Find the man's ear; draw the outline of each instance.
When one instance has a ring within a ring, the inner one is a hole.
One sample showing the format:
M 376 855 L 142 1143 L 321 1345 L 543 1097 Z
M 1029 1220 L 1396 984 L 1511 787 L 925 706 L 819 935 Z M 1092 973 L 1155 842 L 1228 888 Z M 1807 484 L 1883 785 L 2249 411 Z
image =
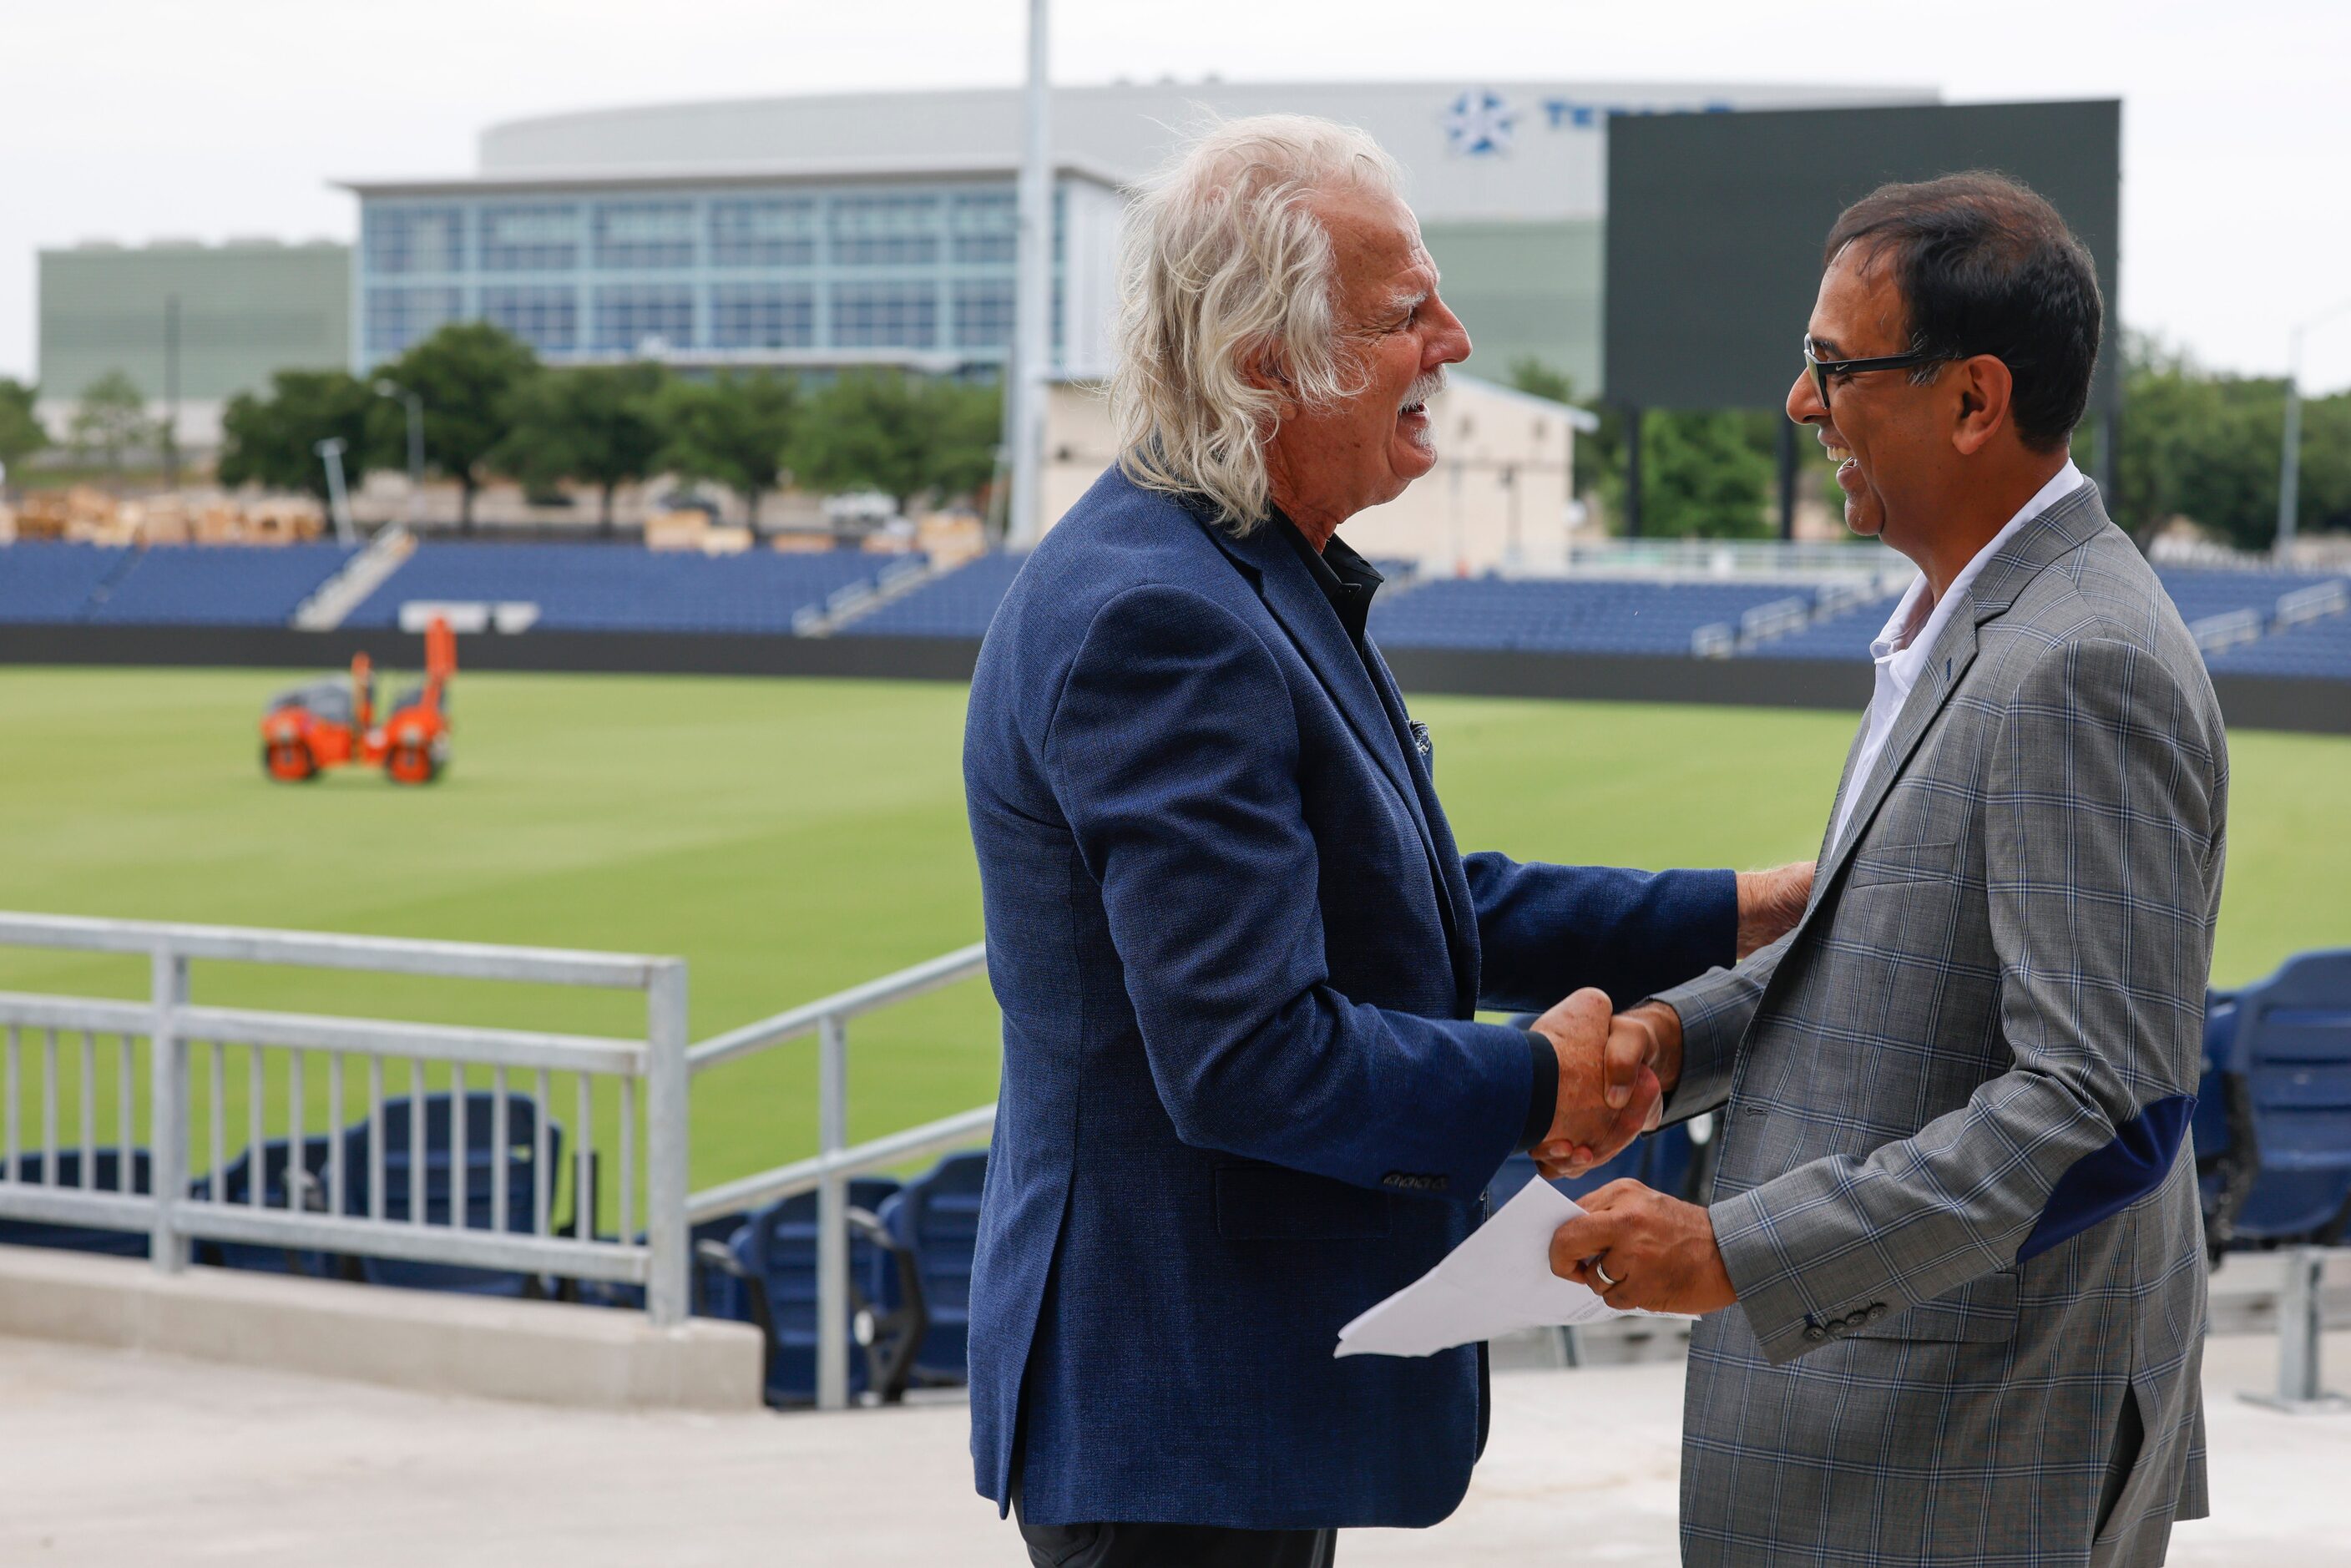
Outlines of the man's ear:
M 1294 393 L 1285 358 L 1277 345 L 1263 344 L 1252 348 L 1242 356 L 1238 366 L 1241 378 L 1254 389 L 1271 393 L 1281 401 L 1277 416 L 1286 416 L 1293 411 Z
M 2010 423 L 2012 376 L 2005 362 L 1991 355 L 1976 355 L 1951 366 L 1959 399 L 1951 436 L 1955 450 L 1970 457 L 1981 451 Z

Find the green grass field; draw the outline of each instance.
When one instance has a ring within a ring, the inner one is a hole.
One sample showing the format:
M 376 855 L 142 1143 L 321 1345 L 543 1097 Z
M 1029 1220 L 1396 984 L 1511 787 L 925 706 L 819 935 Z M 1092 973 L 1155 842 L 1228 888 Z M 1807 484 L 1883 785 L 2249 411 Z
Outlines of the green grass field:
M 698 1039 L 977 939 L 977 886 L 959 795 L 961 687 L 854 682 L 460 674 L 455 764 L 442 784 L 413 791 L 357 770 L 302 787 L 269 784 L 257 768 L 257 716 L 289 676 L 266 672 L 28 670 L 0 670 L 7 761 L 0 783 L 0 908 L 677 954 L 690 960 L 693 1033 Z M 1422 697 L 1413 706 L 1436 734 L 1439 785 L 1462 844 L 1539 858 L 1653 866 L 1774 863 L 1814 851 L 1854 720 L 1844 714 Z M 2222 984 L 2256 978 L 2294 950 L 2351 942 L 2351 740 L 2246 732 L 2235 737 L 2231 867 L 2215 977 Z M 852 1136 L 869 1136 L 984 1103 L 996 1091 L 996 1018 L 985 985 L 975 981 L 865 1019 L 851 1031 Z M 195 1000 L 614 1033 L 643 1030 L 632 997 L 199 963 Z M 815 1139 L 813 1047 L 802 1043 L 715 1070 L 694 1092 L 694 1182 L 696 1187 L 810 1152 Z M 143 996 L 144 963 L 0 949 L 0 988 Z M 242 1061 L 231 1061 L 227 1124 L 243 1128 Z M 70 1144 L 77 1124 L 69 1042 L 60 1124 Z M 313 1071 L 307 1124 L 325 1125 L 324 1088 Z M 37 1125 L 28 1045 L 26 1135 Z M 99 1103 L 99 1141 L 110 1141 L 111 1101 Z

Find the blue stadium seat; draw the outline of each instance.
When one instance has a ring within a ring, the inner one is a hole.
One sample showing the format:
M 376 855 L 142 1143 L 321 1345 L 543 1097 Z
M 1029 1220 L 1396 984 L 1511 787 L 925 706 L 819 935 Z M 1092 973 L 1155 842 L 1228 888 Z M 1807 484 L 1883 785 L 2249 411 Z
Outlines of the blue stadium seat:
M 345 624 L 356 627 L 395 626 L 402 605 L 411 601 L 528 601 L 539 606 L 538 630 L 789 634 L 797 613 L 820 606 L 832 592 L 872 580 L 900 558 L 848 550 L 800 553 L 759 550 L 716 557 L 614 545 L 438 542 L 423 545 L 353 612 Z
M 915 1375 L 928 1382 L 961 1384 L 967 1380 L 968 1300 L 987 1155 L 983 1150 L 952 1154 L 904 1187 L 878 1213 L 893 1238 L 912 1253 L 920 1278 L 929 1326 L 914 1360 Z M 897 1292 L 892 1281 L 885 1299 L 894 1302 Z
M 2213 1212 L 2208 1218 L 2214 1248 L 2336 1241 L 2351 1217 L 2351 949 L 2300 954 L 2269 979 L 2238 992 L 2220 1074 L 2230 1141 L 2220 1159 Z
M 496 1095 L 477 1091 L 465 1095 L 464 1142 L 465 1177 L 465 1228 L 527 1234 L 535 1228 L 537 1103 L 527 1095 L 507 1094 L 507 1147 L 500 1151 L 494 1143 Z M 461 1266 L 361 1257 L 358 1261 L 360 1277 L 371 1283 L 491 1295 L 536 1295 L 549 1292 L 549 1284 L 534 1276 Z M 450 1224 L 454 1194 L 454 1100 L 446 1092 L 426 1095 L 423 1102 L 424 1164 L 423 1175 L 423 1221 L 433 1227 Z M 388 1222 L 409 1220 L 413 1099 L 399 1096 L 383 1102 L 383 1214 Z M 363 1119 L 342 1131 L 346 1214 L 361 1217 L 370 1213 L 370 1126 Z M 549 1205 L 565 1169 L 562 1125 L 550 1118 L 548 1124 Z M 584 1234 L 592 1235 L 592 1195 L 574 1194 L 574 1214 L 569 1222 L 550 1216 L 551 1230 L 580 1233 L 582 1212 L 591 1217 Z M 502 1157 L 507 1166 L 507 1214 L 496 1215 L 493 1172 Z
M 808 1192 L 758 1210 L 736 1233 L 729 1247 L 743 1268 L 765 1285 L 771 1320 L 769 1369 L 766 1393 L 770 1405 L 811 1404 L 816 1396 L 818 1195 Z M 887 1256 L 881 1248 L 862 1238 L 852 1239 L 850 1270 L 853 1291 L 868 1303 L 881 1301 L 885 1291 Z M 874 1212 L 901 1189 L 893 1178 L 868 1177 L 851 1180 L 847 1198 L 852 1207 Z M 852 1344 L 850 1364 L 851 1393 L 862 1393 L 868 1383 L 866 1364 Z
M 132 1230 L 0 1218 L 0 1245 L 39 1247 L 141 1259 L 149 1255 L 150 1236 L 145 1229 Z M 38 1152 L 21 1154 L 9 1176 L 13 1182 L 37 1187 L 46 1185 L 59 1189 L 80 1189 L 82 1170 L 78 1146 L 56 1150 L 54 1173 L 45 1179 L 44 1155 Z M 121 1192 L 122 1157 L 118 1147 L 93 1148 L 90 1174 L 92 1189 L 101 1192 Z M 131 1192 L 142 1195 L 152 1191 L 152 1170 L 149 1150 L 135 1147 L 130 1155 Z
M 260 1146 L 262 1178 L 261 1207 L 272 1209 L 299 1209 L 324 1214 L 328 1207 L 327 1173 L 334 1135 L 324 1134 L 305 1139 L 298 1176 L 290 1191 L 287 1177 L 294 1167 L 289 1139 L 269 1140 Z M 329 1277 L 349 1277 L 354 1272 L 350 1261 L 315 1251 L 219 1241 L 199 1241 L 194 1249 L 196 1260 L 234 1269 Z M 220 1171 L 216 1183 L 220 1202 L 245 1207 L 251 1199 L 254 1151 L 249 1148 Z M 208 1177 L 196 1184 L 195 1196 L 208 1198 L 215 1189 L 215 1181 Z
M 998 553 L 983 556 L 938 576 L 912 591 L 841 627 L 838 635 L 886 635 L 977 638 L 984 635 L 1000 601 L 1027 559 L 1025 553 Z
M 297 607 L 347 562 L 355 550 L 331 542 L 275 546 L 156 546 L 134 552 L 128 569 L 92 598 L 85 619 L 99 624 L 143 624 L 282 626 L 289 622 Z
M 32 623 L 66 623 L 84 620 L 93 596 L 112 578 L 129 565 L 131 551 L 125 548 L 27 539 L 0 549 L 0 622 Z

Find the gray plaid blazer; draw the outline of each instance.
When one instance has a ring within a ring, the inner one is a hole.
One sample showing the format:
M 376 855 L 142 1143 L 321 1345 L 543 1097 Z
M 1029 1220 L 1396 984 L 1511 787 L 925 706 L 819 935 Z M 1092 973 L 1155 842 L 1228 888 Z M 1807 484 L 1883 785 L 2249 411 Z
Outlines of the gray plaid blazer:
M 1728 1106 L 1709 1216 L 1740 1302 L 1697 1325 L 1689 1363 L 1681 1504 L 1685 1561 L 1693 1563 L 2138 1564 L 2162 1562 L 2172 1521 L 2207 1512 L 2199 1374 L 2207 1281 L 2194 1160 L 2179 1149 L 2199 1082 L 2203 1002 L 2222 875 L 2228 766 L 2221 715 L 2199 652 L 2152 571 L 2085 482 L 2001 548 L 1948 620 L 1870 777 L 1840 784 L 1860 793 L 1844 841 L 1824 850 L 1810 907 L 1792 932 L 1744 962 L 1664 994 L 1684 1020 L 1684 1065 L 1668 1119 Z

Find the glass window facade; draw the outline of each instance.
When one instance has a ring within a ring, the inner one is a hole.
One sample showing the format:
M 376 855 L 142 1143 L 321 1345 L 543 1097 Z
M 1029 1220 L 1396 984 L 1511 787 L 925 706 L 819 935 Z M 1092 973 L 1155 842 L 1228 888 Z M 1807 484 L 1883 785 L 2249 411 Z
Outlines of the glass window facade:
M 540 354 L 567 354 L 578 348 L 578 292 L 569 286 L 508 286 L 483 287 L 480 296 L 480 318 L 523 340 Z
M 366 354 L 375 358 L 395 357 L 444 324 L 463 318 L 463 290 L 448 287 L 372 287 L 365 292 L 363 340 Z
M 1018 211 L 1011 177 L 929 182 L 748 184 L 619 188 L 569 187 L 541 194 L 498 192 L 363 196 L 356 298 L 360 319 L 354 368 L 363 372 L 452 320 L 486 319 L 517 336 L 552 363 L 656 353 L 674 361 L 759 353 L 804 355 L 817 364 L 911 353 L 936 357 L 939 371 L 1003 363 L 1014 340 Z
M 1019 226 L 1016 197 L 1012 193 L 993 191 L 959 194 L 951 199 L 949 217 L 953 260 L 965 264 L 1012 264 L 1016 261 Z
M 809 285 L 717 284 L 711 288 L 710 345 L 715 349 L 727 350 L 809 349 L 816 345 L 816 305 L 814 289 Z
M 695 264 L 695 218 L 694 204 L 686 201 L 607 203 L 597 206 L 594 216 L 594 261 L 599 269 L 687 268 Z
M 510 204 L 486 206 L 480 214 L 481 227 L 479 266 L 485 272 L 553 271 L 576 269 L 580 260 L 580 214 L 576 206 L 549 204 Z
M 411 207 L 371 207 L 363 216 L 362 256 L 370 273 L 389 276 L 460 272 L 465 267 L 465 210 L 455 206 Z
M 1012 346 L 1016 307 L 1016 285 L 1011 277 L 958 281 L 954 289 L 954 343 L 956 348 L 1006 350 Z
M 836 284 L 832 298 L 832 339 L 836 347 L 852 348 L 925 350 L 937 346 L 938 304 L 936 286 L 927 283 Z
M 689 347 L 695 342 L 695 304 L 693 288 L 684 285 L 622 285 L 598 287 L 593 294 L 590 349 L 601 353 L 658 354 L 675 347 Z
M 718 199 L 710 203 L 709 225 L 710 265 L 719 267 L 805 267 L 816 263 L 819 234 L 816 201 L 805 199 Z
M 935 266 L 941 252 L 941 201 L 936 195 L 877 194 L 835 197 L 831 204 L 831 260 L 837 266 Z

